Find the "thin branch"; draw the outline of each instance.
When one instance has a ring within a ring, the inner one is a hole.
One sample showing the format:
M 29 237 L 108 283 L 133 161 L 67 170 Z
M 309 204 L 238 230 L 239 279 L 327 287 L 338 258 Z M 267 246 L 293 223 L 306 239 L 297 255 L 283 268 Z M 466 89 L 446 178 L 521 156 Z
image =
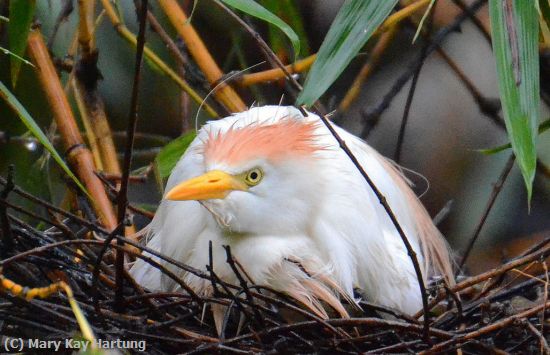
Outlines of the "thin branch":
M 511 154 L 502 170 L 498 179 L 494 185 L 490 196 L 483 213 L 478 223 L 472 236 L 469 241 L 459 265 L 457 272 L 462 268 L 467 260 L 474 245 L 477 240 L 491 210 L 509 174 L 513 167 L 515 159 L 515 155 Z
M 390 105 L 393 100 L 412 76 L 419 65 L 421 65 L 424 56 L 430 55 L 437 47 L 441 43 L 447 38 L 447 36 L 459 30 L 462 23 L 468 18 L 468 14 L 462 13 L 449 25 L 439 30 L 434 36 L 431 44 L 423 54 L 418 57 L 415 61 L 411 63 L 407 69 L 395 82 L 378 105 L 363 112 L 364 119 L 367 120 L 373 116 L 380 116 Z M 485 4 L 485 0 L 476 0 L 469 8 L 471 12 L 475 13 L 481 6 Z
M 293 91 L 289 92 L 295 100 L 297 96 L 295 93 L 295 91 L 301 91 L 302 87 L 294 77 L 289 73 L 287 69 L 281 61 L 279 57 L 275 54 L 269 46 L 263 39 L 257 31 L 256 31 L 247 23 L 238 16 L 230 9 L 226 6 L 219 0 L 212 0 L 221 8 L 234 19 L 253 37 L 255 41 L 259 46 L 268 62 L 275 68 L 277 68 L 282 71 L 288 82 L 292 87 Z
M 399 164 L 400 163 L 402 150 L 405 134 L 406 127 L 412 104 L 421 70 L 427 58 L 427 53 L 430 42 L 427 41 L 422 48 L 419 62 L 415 69 L 410 88 L 407 97 L 401 122 L 394 157 L 394 161 Z M 434 2 L 433 9 L 429 15 L 427 27 L 427 37 L 430 37 L 433 25 L 433 18 L 437 4 L 437 0 Z
M 8 217 L 6 205 L 2 204 L 0 206 L 0 218 L 2 237 L 2 241 L 3 247 L 0 253 L 2 257 L 6 256 L 7 252 L 11 251 L 13 247 L 13 235 L 12 237 L 10 222 Z M 14 182 L 14 165 L 9 165 L 8 167 L 7 182 L 4 187 L 0 193 L 0 199 L 5 202 L 9 194 L 15 187 Z
M 145 35 L 147 20 L 147 14 L 148 0 L 142 0 L 138 13 L 139 29 L 137 40 L 136 55 L 133 82 L 127 131 L 127 137 L 122 174 L 121 184 L 118 196 L 118 230 L 114 232 L 119 234 L 124 233 L 124 229 L 128 199 L 127 195 L 132 158 L 132 152 L 134 144 L 134 137 L 137 125 L 138 113 L 139 86 L 141 79 L 141 73 L 143 54 L 145 43 Z M 117 238 L 117 245 L 121 247 L 117 249 L 116 260 L 116 281 L 117 285 L 115 297 L 115 308 L 121 310 L 124 308 L 123 297 L 123 282 L 124 256 L 123 241 Z
M 427 351 L 420 353 L 423 354 L 427 354 L 440 353 L 452 345 L 464 343 L 469 340 L 475 339 L 487 333 L 501 329 L 513 323 L 529 317 L 538 313 L 546 307 L 550 306 L 550 302 L 547 302 L 508 317 L 502 320 L 486 326 L 474 331 L 458 336 L 456 336 L 451 339 L 435 345 Z
M 414 250 L 387 201 L 385 196 L 380 191 L 358 161 L 345 142 L 338 134 L 332 125 L 324 115 L 318 116 L 338 143 L 340 147 L 350 159 L 368 184 L 374 193 L 395 227 L 405 246 L 414 268 L 421 294 L 424 313 L 424 332 L 423 334 L 425 342 L 430 343 L 429 336 L 429 328 L 428 297 L 421 268 L 415 251 Z

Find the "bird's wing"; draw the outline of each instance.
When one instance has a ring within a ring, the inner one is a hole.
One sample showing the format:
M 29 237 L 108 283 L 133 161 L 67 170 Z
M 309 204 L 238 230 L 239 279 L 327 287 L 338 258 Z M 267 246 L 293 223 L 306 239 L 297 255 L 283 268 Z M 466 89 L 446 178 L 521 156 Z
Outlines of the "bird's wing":
M 323 146 L 327 147 L 321 154 L 327 162 L 327 176 L 332 178 L 327 180 L 323 203 L 320 203 L 319 213 L 312 227 L 312 237 L 316 239 L 326 257 L 334 268 L 334 276 L 349 294 L 354 286 L 361 287 L 374 302 L 412 312 L 418 311 L 421 301 L 415 272 L 405 247 L 395 227 L 372 190 L 349 159 L 341 149 L 325 127 L 319 126 Z M 451 269 L 446 245 L 423 206 L 418 200 L 405 179 L 393 165 L 361 140 L 338 127 L 334 126 L 379 190 L 386 198 L 422 265 L 424 278 L 428 274 L 426 266 L 434 266 L 437 272 L 444 275 Z

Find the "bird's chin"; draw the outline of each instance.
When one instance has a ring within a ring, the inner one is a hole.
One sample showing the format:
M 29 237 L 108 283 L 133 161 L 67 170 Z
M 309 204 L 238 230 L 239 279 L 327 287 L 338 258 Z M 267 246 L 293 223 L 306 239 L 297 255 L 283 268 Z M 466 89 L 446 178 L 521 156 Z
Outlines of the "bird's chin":
M 218 225 L 224 230 L 232 231 L 232 223 L 234 220 L 234 216 L 228 213 L 227 214 L 228 208 L 226 201 L 218 199 L 199 201 L 202 206 L 211 214 Z

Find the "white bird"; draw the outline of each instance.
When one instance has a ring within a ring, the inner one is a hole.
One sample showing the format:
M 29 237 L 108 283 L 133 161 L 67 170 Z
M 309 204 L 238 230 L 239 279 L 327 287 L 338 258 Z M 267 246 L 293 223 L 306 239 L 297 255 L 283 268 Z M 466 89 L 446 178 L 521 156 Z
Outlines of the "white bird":
M 371 189 L 317 115 L 310 113 L 305 117 L 294 107 L 265 106 L 251 109 L 205 125 L 175 167 L 167 183 L 165 196 L 147 230 L 149 247 L 195 268 L 205 270 L 209 262 L 209 242 L 212 242 L 214 272 L 225 281 L 237 284 L 236 276 L 227 263 L 224 245 L 229 245 L 233 255 L 256 284 L 267 286 L 290 295 L 322 317 L 327 317 L 326 304 L 346 316 L 339 299 L 353 300 L 355 288 L 360 288 L 369 301 L 411 314 L 421 309 L 421 297 L 417 277 L 403 242 L 391 220 Z M 395 164 L 383 157 L 363 141 L 333 124 L 337 132 L 346 143 L 386 199 L 417 255 L 425 281 L 433 275 L 442 275 L 450 284 L 454 281 L 447 245 L 426 211 Z M 175 291 L 180 286 L 141 259 L 129 270 L 139 283 L 152 290 Z M 166 264 L 198 294 L 209 295 L 212 291 L 210 282 Z

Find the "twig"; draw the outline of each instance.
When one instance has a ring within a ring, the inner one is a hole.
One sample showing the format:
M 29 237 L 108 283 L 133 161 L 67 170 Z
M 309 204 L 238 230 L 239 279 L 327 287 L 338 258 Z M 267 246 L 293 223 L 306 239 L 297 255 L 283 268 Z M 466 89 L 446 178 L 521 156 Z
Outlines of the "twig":
M 127 195 L 132 158 L 132 153 L 134 142 L 134 135 L 136 130 L 138 117 L 138 107 L 139 87 L 141 76 L 142 61 L 145 42 L 145 33 L 146 29 L 148 0 L 141 0 L 141 6 L 138 11 L 139 31 L 137 41 L 135 65 L 128 123 L 127 130 L 127 137 L 122 174 L 121 184 L 117 200 L 118 214 L 117 212 L 118 227 L 115 234 L 124 234 L 124 229 L 128 199 Z M 121 248 L 117 248 L 116 261 L 116 280 L 115 309 L 122 311 L 124 306 L 123 295 L 124 248 L 123 250 L 124 241 L 117 239 L 117 245 Z
M 376 107 L 363 111 L 363 116 L 365 120 L 373 116 L 380 116 L 390 105 L 392 101 L 412 76 L 416 69 L 423 62 L 423 57 L 421 54 L 415 61 L 410 64 L 408 68 L 395 82 L 379 104 Z M 468 18 L 468 14 L 462 13 L 449 25 L 438 31 L 434 36 L 432 42 L 423 55 L 427 56 L 436 49 L 436 47 L 446 39 L 448 35 L 458 30 L 463 22 Z M 485 0 L 476 0 L 469 8 L 472 13 L 476 12 L 485 2 Z
M 158 21 L 152 12 L 148 10 L 148 20 L 151 27 L 154 32 L 157 33 L 168 49 L 177 63 L 177 71 L 180 77 L 184 78 L 186 73 L 186 68 L 189 64 L 187 58 L 182 53 L 176 44 Z M 180 114 L 182 118 L 182 133 L 186 133 L 189 129 L 189 105 L 190 103 L 188 94 L 183 90 L 180 95 Z
M 451 339 L 435 345 L 427 351 L 420 353 L 423 354 L 429 354 L 441 352 L 450 346 L 457 344 L 466 342 L 466 341 L 480 337 L 481 335 L 501 329 L 515 322 L 536 314 L 546 307 L 550 306 L 550 302 L 547 302 L 535 307 L 513 315 L 502 320 L 486 326 L 466 334 L 454 337 Z
M 401 159 L 401 154 L 405 135 L 405 131 L 413 100 L 421 70 L 427 58 L 427 53 L 430 43 L 427 41 L 423 46 L 420 54 L 420 58 L 413 75 L 411 85 L 407 97 L 401 122 L 396 146 L 394 156 L 394 161 L 399 164 Z M 437 4 L 437 0 L 434 0 L 433 8 L 430 12 L 427 27 L 427 37 L 430 37 L 433 25 L 433 16 L 435 12 Z
M 254 303 L 254 300 L 249 290 L 247 283 L 239 271 L 236 266 L 232 255 L 230 246 L 226 245 L 225 244 L 224 248 L 226 252 L 226 261 L 229 265 L 233 271 L 238 280 L 240 285 L 242 288 L 249 303 L 250 303 L 254 313 L 254 318 L 260 327 L 261 328 L 265 328 L 265 324 L 263 319 L 257 308 Z
M 62 4 L 59 13 L 56 18 L 52 33 L 48 41 L 47 45 L 48 49 L 51 49 L 55 40 L 57 34 L 60 26 L 62 22 L 66 21 L 73 11 L 74 9 L 73 0 L 62 0 Z
M 469 278 L 457 284 L 451 288 L 455 293 L 489 279 L 503 274 L 515 268 L 541 258 L 546 258 L 550 253 L 550 246 L 546 245 L 544 247 L 536 251 L 511 261 L 499 267 Z M 443 298 L 440 294 L 430 303 L 429 310 Z M 422 312 L 419 312 L 413 317 L 418 318 L 422 315 Z
M 319 115 L 321 120 L 336 140 L 341 148 L 349 158 L 358 170 L 374 193 L 395 227 L 405 246 L 414 268 L 421 294 L 424 313 L 424 340 L 430 344 L 429 335 L 428 297 L 421 268 L 417 258 L 416 253 L 412 247 L 390 206 L 387 202 L 386 198 L 380 191 L 363 168 L 360 163 L 348 147 L 345 141 L 341 138 L 325 116 L 323 115 Z
M 455 200 L 449 200 L 440 210 L 433 218 L 433 224 L 437 226 L 445 220 L 451 212 L 453 207 L 454 201 Z
M 423 332 L 423 327 L 419 325 L 395 321 L 375 318 L 353 318 L 349 319 L 330 319 L 325 321 L 332 326 L 344 327 L 342 326 L 352 327 L 365 326 L 377 329 L 386 328 L 395 329 L 399 329 L 412 332 L 417 334 Z M 300 329 L 305 328 L 311 328 L 318 324 L 313 321 L 306 321 L 292 324 L 287 324 L 280 326 L 266 329 L 258 333 L 260 335 L 273 335 Z M 436 329 L 431 329 L 429 334 L 439 338 L 448 339 L 453 337 L 452 333 Z M 231 338 L 226 340 L 223 344 L 229 344 L 239 342 L 248 339 L 253 335 L 247 334 Z
M 286 78 L 292 87 L 293 91 L 289 91 L 295 100 L 297 96 L 295 91 L 302 91 L 302 86 L 298 82 L 288 71 L 277 55 L 273 52 L 269 46 L 263 39 L 257 31 L 256 31 L 247 23 L 238 16 L 230 9 L 218 0 L 212 0 L 221 8 L 234 19 L 253 37 L 255 41 L 259 46 L 264 55 L 267 60 L 273 67 L 281 70 Z
M 93 231 L 104 235 L 108 235 L 108 231 L 99 226 L 76 215 L 55 206 L 47 201 L 41 199 L 36 197 L 16 186 L 11 190 L 15 193 L 30 201 L 38 204 L 49 210 L 53 211 L 62 215 L 70 219 L 75 222 L 79 223 Z M 7 182 L 4 178 L 0 177 L 0 184 L 5 186 Z
M 481 33 L 482 35 L 489 44 L 490 46 L 491 42 L 491 36 L 489 32 L 473 12 L 467 6 L 464 2 L 463 0 L 453 0 L 453 1 L 463 12 L 467 13 L 471 20 Z
M 463 267 L 482 229 L 493 206 L 514 164 L 515 159 L 515 155 L 511 154 L 502 170 L 498 179 L 494 185 L 490 196 L 483 213 L 480 219 L 472 236 L 469 241 L 459 265 L 457 272 Z
M 541 346 L 541 354 L 548 355 L 550 354 L 550 348 L 546 339 L 543 335 L 532 323 L 527 320 L 524 320 L 524 324 L 526 324 L 527 328 L 540 340 Z M 545 325 L 541 322 L 541 326 Z M 541 313 L 544 315 L 544 312 Z
M 5 257 L 9 251 L 13 250 L 13 235 L 12 237 L 10 222 L 8 217 L 6 205 L 1 203 L 0 208 L 0 214 L 2 237 L 2 242 L 4 247 L 0 253 L 2 257 Z M 0 199 L 5 202 L 9 194 L 15 187 L 14 182 L 14 165 L 10 164 L 8 167 L 7 182 L 2 190 L 0 194 Z

